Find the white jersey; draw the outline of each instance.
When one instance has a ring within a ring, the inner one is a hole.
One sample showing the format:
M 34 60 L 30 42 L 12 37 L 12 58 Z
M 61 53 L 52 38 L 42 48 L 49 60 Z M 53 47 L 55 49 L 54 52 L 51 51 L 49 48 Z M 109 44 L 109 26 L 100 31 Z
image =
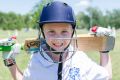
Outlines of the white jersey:
M 106 70 L 104 68 L 97 64 L 89 58 L 88 57 L 86 54 L 81 51 L 77 51 L 73 56 L 72 58 L 63 63 L 62 76 L 62 80 L 107 80 L 108 74 Z M 58 78 L 57 74 L 58 68 L 58 63 L 55 63 L 49 62 L 43 58 L 39 52 L 36 52 L 36 53 L 32 55 L 31 60 L 29 64 L 27 69 L 25 70 L 23 80 L 59 80 L 56 78 Z M 49 59 L 51 59 L 48 55 L 44 53 L 44 56 L 48 58 Z

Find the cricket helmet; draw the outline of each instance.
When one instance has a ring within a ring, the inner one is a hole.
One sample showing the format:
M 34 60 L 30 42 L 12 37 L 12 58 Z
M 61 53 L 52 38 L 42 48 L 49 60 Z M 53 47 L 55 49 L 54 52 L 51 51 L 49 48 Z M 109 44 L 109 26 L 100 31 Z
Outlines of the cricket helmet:
M 76 24 L 76 22 L 73 10 L 72 9 L 68 4 L 62 2 L 56 1 L 49 3 L 45 6 L 44 6 L 42 11 L 40 15 L 39 22 L 39 26 L 41 27 L 46 23 L 70 23 L 72 25 L 73 29 L 75 28 Z

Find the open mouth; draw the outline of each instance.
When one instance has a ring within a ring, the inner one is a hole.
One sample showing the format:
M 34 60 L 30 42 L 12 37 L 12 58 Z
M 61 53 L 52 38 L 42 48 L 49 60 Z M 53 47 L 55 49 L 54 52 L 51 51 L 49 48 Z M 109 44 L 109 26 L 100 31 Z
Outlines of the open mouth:
M 53 43 L 54 47 L 58 48 L 62 48 L 63 44 L 64 43 L 60 44 L 57 44 Z
M 63 43 L 61 44 L 57 44 L 53 43 L 53 47 L 56 51 L 60 52 L 64 50 Z

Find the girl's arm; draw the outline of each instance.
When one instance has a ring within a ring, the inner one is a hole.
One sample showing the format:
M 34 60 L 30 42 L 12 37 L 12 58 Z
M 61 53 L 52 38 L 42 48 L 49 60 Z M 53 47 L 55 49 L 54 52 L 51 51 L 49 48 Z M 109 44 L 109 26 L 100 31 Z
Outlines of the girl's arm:
M 23 76 L 23 74 L 18 67 L 17 64 L 15 64 L 11 66 L 10 65 L 9 69 L 14 80 L 22 80 Z
M 104 67 L 108 72 L 109 76 L 109 80 L 112 80 L 112 72 L 111 59 L 109 54 L 107 53 L 109 52 L 105 53 L 100 52 L 100 65 Z

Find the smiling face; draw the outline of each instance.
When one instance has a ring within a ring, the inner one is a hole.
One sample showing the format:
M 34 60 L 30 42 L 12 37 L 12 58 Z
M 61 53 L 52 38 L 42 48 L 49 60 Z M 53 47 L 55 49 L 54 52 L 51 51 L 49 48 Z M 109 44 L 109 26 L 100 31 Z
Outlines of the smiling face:
M 68 46 L 70 42 L 70 38 L 72 37 L 73 29 L 71 25 L 72 24 L 64 23 L 47 23 L 49 24 L 44 24 L 43 26 L 43 30 L 45 37 L 46 41 L 49 46 L 57 51 L 64 51 L 64 49 Z

